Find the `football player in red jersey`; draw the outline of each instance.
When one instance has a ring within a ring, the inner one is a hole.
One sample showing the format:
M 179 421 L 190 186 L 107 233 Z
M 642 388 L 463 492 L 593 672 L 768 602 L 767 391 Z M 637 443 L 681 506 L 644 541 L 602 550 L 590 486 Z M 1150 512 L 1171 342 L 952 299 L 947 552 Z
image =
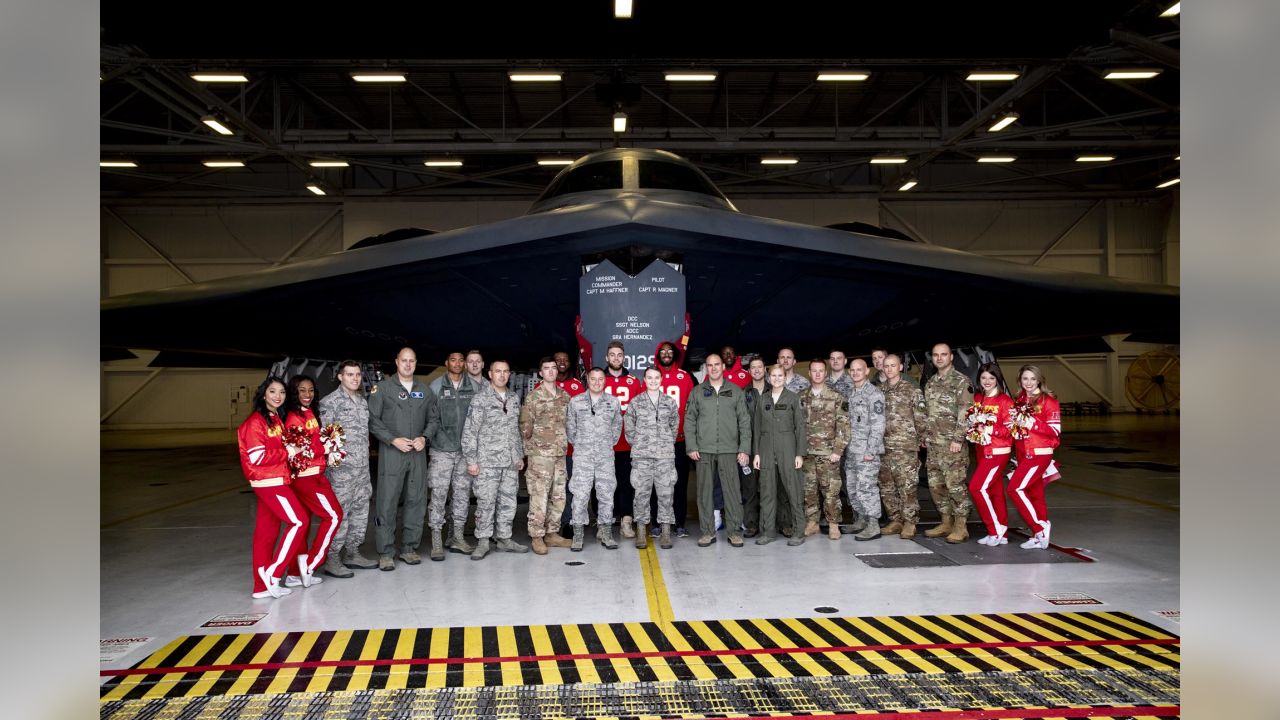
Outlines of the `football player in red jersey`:
M 625 346 L 621 341 L 615 340 L 608 343 L 606 354 L 605 391 L 617 399 L 624 417 L 631 399 L 644 391 L 643 382 L 625 368 Z M 613 506 L 622 512 L 626 512 L 634 506 L 634 491 L 630 482 L 630 446 L 623 431 L 614 447 L 616 487 Z M 621 518 L 620 529 L 623 538 L 634 538 L 631 515 L 627 514 Z

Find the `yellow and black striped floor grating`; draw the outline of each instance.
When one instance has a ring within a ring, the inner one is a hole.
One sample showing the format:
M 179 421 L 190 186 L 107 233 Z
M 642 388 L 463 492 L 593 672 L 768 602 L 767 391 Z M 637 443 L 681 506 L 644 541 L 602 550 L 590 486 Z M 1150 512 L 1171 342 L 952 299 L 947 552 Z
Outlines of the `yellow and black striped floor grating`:
M 307 632 L 179 637 L 129 670 L 108 670 L 102 690 L 102 716 L 117 719 L 176 717 L 447 717 L 780 717 L 838 713 L 943 712 L 936 717 L 1167 717 L 1177 714 L 1179 638 L 1124 613 L 1084 612 L 710 621 Z M 1009 716 L 1013 708 L 1054 708 Z

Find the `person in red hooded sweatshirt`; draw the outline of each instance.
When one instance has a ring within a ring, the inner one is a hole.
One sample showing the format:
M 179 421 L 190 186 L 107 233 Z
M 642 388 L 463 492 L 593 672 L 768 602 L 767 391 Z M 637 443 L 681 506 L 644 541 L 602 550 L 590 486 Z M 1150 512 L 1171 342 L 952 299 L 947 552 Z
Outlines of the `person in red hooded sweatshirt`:
M 677 401 L 679 418 L 675 446 L 676 482 L 674 488 L 673 508 L 675 521 L 674 528 L 678 537 L 687 537 L 684 525 L 687 520 L 687 507 L 689 474 L 688 457 L 685 451 L 684 426 L 685 411 L 689 397 L 696 384 L 694 376 L 689 372 L 681 369 L 685 353 L 684 342 L 663 341 L 655 348 L 654 365 L 662 372 L 661 387 L 664 393 Z M 656 497 L 652 501 L 651 518 L 657 518 Z
M 270 597 L 279 598 L 292 593 L 280 582 L 288 566 L 305 540 L 307 510 L 293 492 L 289 458 L 297 451 L 288 449 L 284 442 L 284 424 L 279 414 L 287 393 L 285 382 L 278 377 L 269 377 L 260 384 L 253 397 L 253 410 L 237 431 L 239 454 L 242 470 L 257 499 L 257 520 L 252 542 L 253 598 L 258 599 Z M 281 527 L 285 527 L 285 534 L 276 551 L 276 543 Z
M 327 465 L 324 447 L 320 435 L 321 426 L 315 412 L 317 395 L 314 380 L 307 375 L 297 375 L 289 380 L 284 412 L 286 428 L 301 428 L 306 432 L 312 455 L 294 475 L 292 486 L 295 496 L 309 511 L 304 517 L 303 546 L 309 531 L 310 514 L 322 519 L 308 551 L 293 558 L 285 582 L 286 587 L 309 587 L 324 580 L 314 573 L 326 560 L 330 544 L 343 516 L 343 510 L 324 472 Z
M 977 463 L 968 485 L 969 491 L 987 529 L 987 535 L 977 541 L 981 544 L 994 546 L 1007 544 L 1007 504 L 1005 500 L 1002 476 L 1009 459 L 1014 441 L 1008 425 L 1013 401 L 1007 392 L 1007 388 L 998 364 L 989 361 L 979 368 L 978 376 L 979 392 L 974 395 L 974 402 L 967 413 L 968 429 L 965 438 L 976 446 Z
M 752 382 L 752 378 L 748 371 L 742 368 L 741 358 L 736 355 L 736 349 L 727 345 L 721 349 L 721 355 L 726 367 L 724 377 L 745 391 Z
M 1021 406 L 1029 417 L 1029 425 L 1015 442 L 1019 462 L 1008 488 L 1008 494 L 1014 500 L 1015 506 L 1034 535 L 1020 546 L 1025 549 L 1047 549 L 1050 544 L 1050 528 L 1044 496 L 1046 483 L 1059 477 L 1051 455 L 1060 442 L 1061 426 L 1060 405 L 1053 392 L 1045 385 L 1043 372 L 1036 365 L 1025 365 L 1020 369 L 1019 378 L 1022 391 L 1016 400 L 1011 414 L 1016 424 Z

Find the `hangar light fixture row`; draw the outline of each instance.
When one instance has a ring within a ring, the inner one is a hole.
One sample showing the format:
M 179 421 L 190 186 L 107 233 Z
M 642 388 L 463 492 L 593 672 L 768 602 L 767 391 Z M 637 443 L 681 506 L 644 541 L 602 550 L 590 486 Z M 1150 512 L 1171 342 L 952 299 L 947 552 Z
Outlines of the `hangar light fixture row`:
M 833 70 L 820 72 L 816 79 L 821 82 L 857 82 L 866 81 L 869 77 L 869 72 L 863 71 Z
M 618 112 L 613 115 L 612 124 L 613 132 L 618 133 L 622 133 L 626 131 L 628 118 L 624 112 Z
M 207 126 L 219 134 L 228 136 L 234 134 L 232 130 L 227 127 L 217 118 L 211 115 L 208 115 L 201 118 L 201 121 Z
M 1175 2 L 1161 13 L 1159 17 L 1171 17 L 1180 15 L 1180 2 Z
M 977 159 L 977 162 L 982 163 L 1010 163 L 1016 161 L 1016 156 L 982 156 Z
M 1146 68 L 1109 69 L 1104 76 L 1104 79 L 1113 80 L 1126 80 L 1149 79 L 1156 77 L 1162 73 L 1162 69 Z
M 1159 189 L 1167 188 L 1180 183 L 1180 178 L 1173 178 L 1157 185 L 1156 188 Z
M 359 71 L 350 73 L 353 81 L 363 83 L 397 83 L 406 82 L 406 78 L 403 72 L 376 72 Z
M 633 0 L 615 0 L 614 5 L 614 14 L 615 18 L 628 19 L 632 17 L 633 13 Z
M 238 72 L 194 72 L 189 76 L 194 80 L 198 82 L 209 83 L 245 83 L 249 81 L 245 74 Z
M 1001 131 L 1018 120 L 1020 116 L 1016 113 L 1011 112 L 1006 114 L 989 127 L 987 131 L 992 133 Z
M 100 167 L 105 168 L 134 168 L 138 167 L 136 162 L 129 160 L 104 160 L 100 162 Z
M 708 82 L 716 80 L 718 76 L 718 71 L 667 71 L 664 75 L 665 80 L 669 82 Z
M 423 162 L 426 167 L 440 168 L 451 167 L 463 167 L 463 161 L 459 159 L 430 159 Z
M 326 195 L 326 192 L 320 184 L 316 183 L 309 183 L 304 187 L 308 190 L 314 194 L 320 196 Z
M 245 167 L 245 162 L 238 160 L 207 160 L 202 163 L 205 167 L 214 168 L 241 168 Z
M 556 71 L 532 70 L 509 71 L 509 79 L 513 82 L 558 82 L 562 80 L 562 72 Z
M 898 191 L 903 192 L 908 191 L 912 189 L 918 185 L 918 181 L 914 179 L 907 179 L 899 186 Z
M 980 71 L 971 71 L 965 81 L 976 82 L 1013 81 L 1019 77 L 1021 73 L 1014 71 L 1007 71 L 984 70 Z
M 1111 155 L 1082 155 L 1075 158 L 1075 162 L 1090 163 L 1101 163 L 1110 162 L 1115 160 L 1115 156 Z
M 798 158 L 793 157 L 775 156 L 761 157 L 760 163 L 763 165 L 794 165 L 798 163 Z
M 349 163 L 347 161 L 339 160 L 314 160 L 309 162 L 309 166 L 316 168 L 342 168 L 349 167 Z
M 575 160 L 568 158 L 541 158 L 536 161 L 539 166 L 567 166 L 572 164 Z
M 870 164 L 904 164 L 908 162 L 908 158 L 903 156 L 879 156 L 870 158 Z

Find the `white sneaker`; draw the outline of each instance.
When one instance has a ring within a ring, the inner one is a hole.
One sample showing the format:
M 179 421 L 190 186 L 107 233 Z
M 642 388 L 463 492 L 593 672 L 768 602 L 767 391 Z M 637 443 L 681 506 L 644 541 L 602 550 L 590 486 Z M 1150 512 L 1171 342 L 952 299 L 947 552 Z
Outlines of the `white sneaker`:
M 274 595 L 269 591 L 264 591 L 254 592 L 251 594 L 253 599 L 263 599 L 277 597 L 283 597 L 292 593 L 292 590 L 280 586 L 279 591 L 279 595 Z
M 718 509 L 713 511 L 713 516 L 716 530 L 722 530 L 724 526 L 721 515 L 721 513 Z
M 310 587 L 315 584 L 323 583 L 323 578 L 317 577 L 309 570 L 310 558 L 308 554 L 300 554 L 298 559 L 301 577 L 300 576 L 301 584 L 305 587 Z
M 1043 537 L 1043 541 L 1046 548 L 1050 545 L 1049 537 L 1050 539 L 1051 524 L 1048 520 L 1043 523 L 1044 527 L 1041 534 Z
M 1048 549 L 1048 542 L 1043 533 L 1037 533 L 1036 535 L 1020 545 L 1021 548 L 1026 549 Z
M 309 576 L 310 582 L 307 582 L 308 576 L 303 576 L 287 575 L 284 580 L 285 587 L 289 588 L 302 586 L 303 587 L 308 587 L 319 584 L 323 582 L 323 578 L 313 575 Z
M 266 591 L 271 597 L 278 598 L 292 593 L 290 589 L 282 586 L 278 580 L 268 575 L 265 567 L 258 567 L 257 571 L 260 578 L 266 586 Z
M 993 535 L 988 535 L 976 541 L 980 544 L 987 546 L 993 545 L 998 538 Z

